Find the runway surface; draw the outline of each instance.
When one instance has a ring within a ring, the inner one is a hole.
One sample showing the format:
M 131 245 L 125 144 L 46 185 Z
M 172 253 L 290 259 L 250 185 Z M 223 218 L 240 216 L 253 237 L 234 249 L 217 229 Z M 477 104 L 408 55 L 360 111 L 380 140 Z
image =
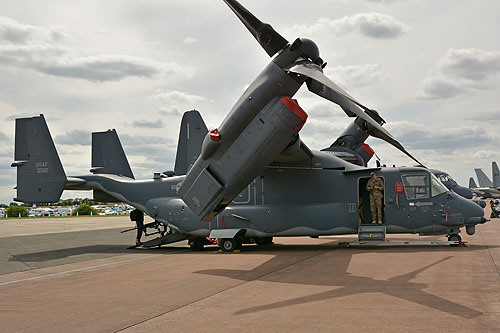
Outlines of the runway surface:
M 126 249 L 134 240 L 134 232 L 121 234 L 122 230 L 133 226 L 127 217 L 103 218 L 82 218 L 77 219 L 27 220 L 0 220 L 0 320 L 3 331 L 100 332 L 201 331 L 219 330 L 240 331 L 393 331 L 500 331 L 500 218 L 478 227 L 475 236 L 462 235 L 468 247 L 434 246 L 371 248 L 342 248 L 336 244 L 356 237 L 294 238 L 275 238 L 275 245 L 261 247 L 252 245 L 244 246 L 241 253 L 219 254 L 216 247 L 207 247 L 202 253 L 191 252 L 185 241 L 155 249 Z M 445 237 L 424 237 L 401 235 L 391 240 L 445 240 Z

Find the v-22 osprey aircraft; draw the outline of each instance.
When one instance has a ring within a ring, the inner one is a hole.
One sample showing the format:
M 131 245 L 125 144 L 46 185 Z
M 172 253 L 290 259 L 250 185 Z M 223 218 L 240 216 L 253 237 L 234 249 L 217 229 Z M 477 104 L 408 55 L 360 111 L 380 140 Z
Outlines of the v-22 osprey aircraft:
M 203 139 L 197 158 L 183 175 L 171 174 L 170 178 L 156 174 L 151 180 L 135 180 L 120 143 L 114 139 L 116 159 L 102 153 L 109 145 L 93 145 L 91 174 L 72 177 L 66 176 L 43 116 L 16 120 L 15 166 L 17 170 L 17 202 L 56 202 L 64 190 L 94 190 L 94 195 L 125 202 L 149 214 L 157 223 L 170 226 L 169 233 L 162 236 L 159 245 L 188 238 L 193 249 L 202 249 L 205 237 L 216 238 L 223 251 L 232 252 L 248 240 L 268 241 L 275 236 L 311 236 L 356 234 L 361 226 L 372 221 L 366 185 L 371 171 L 384 180 L 383 227 L 386 233 L 417 233 L 421 235 L 448 235 L 448 240 L 459 241 L 461 228 L 465 228 L 468 234 L 474 234 L 475 225 L 486 222 L 482 208 L 477 204 L 450 191 L 425 167 L 369 168 L 351 163 L 340 158 L 332 151 L 311 151 L 298 136 L 309 116 L 292 97 L 305 82 L 311 92 L 339 105 L 348 116 L 356 118 L 350 130 L 382 139 L 401 151 L 421 165 L 382 125 L 384 121 L 377 112 L 363 105 L 322 74 L 326 63 L 321 59 L 318 47 L 311 39 L 298 38 L 291 44 L 268 24 L 262 22 L 236 1 L 224 0 L 272 59 L 238 100 L 218 128 L 210 130 Z

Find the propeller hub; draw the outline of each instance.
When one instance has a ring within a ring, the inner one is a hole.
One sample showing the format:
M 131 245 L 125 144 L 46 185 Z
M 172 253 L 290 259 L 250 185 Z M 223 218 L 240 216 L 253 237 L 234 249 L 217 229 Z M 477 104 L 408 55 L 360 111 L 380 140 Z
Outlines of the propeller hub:
M 320 66 L 323 64 L 323 60 L 320 58 L 320 54 L 319 49 L 315 42 L 309 39 L 305 38 L 297 38 L 293 43 L 290 48 L 291 51 L 299 51 L 301 57 L 305 57 L 309 59 L 316 64 Z

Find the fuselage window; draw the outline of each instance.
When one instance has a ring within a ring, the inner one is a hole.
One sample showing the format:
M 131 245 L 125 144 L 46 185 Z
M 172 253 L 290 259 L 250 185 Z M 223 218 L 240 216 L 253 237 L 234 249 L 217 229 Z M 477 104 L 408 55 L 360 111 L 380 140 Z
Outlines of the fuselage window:
M 418 174 L 420 175 L 402 175 L 403 185 L 404 183 L 404 188 L 407 199 L 411 200 L 414 199 L 422 199 L 429 198 L 429 175 L 424 175 Z

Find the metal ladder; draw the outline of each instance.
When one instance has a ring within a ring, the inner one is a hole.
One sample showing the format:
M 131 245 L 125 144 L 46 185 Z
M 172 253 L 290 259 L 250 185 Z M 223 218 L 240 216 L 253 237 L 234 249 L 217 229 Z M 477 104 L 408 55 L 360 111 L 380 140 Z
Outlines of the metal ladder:
M 358 229 L 358 241 L 361 242 L 368 242 L 372 241 L 377 242 L 385 242 L 386 240 L 386 226 L 384 225 L 378 225 L 374 224 L 372 225 L 360 225 Z

